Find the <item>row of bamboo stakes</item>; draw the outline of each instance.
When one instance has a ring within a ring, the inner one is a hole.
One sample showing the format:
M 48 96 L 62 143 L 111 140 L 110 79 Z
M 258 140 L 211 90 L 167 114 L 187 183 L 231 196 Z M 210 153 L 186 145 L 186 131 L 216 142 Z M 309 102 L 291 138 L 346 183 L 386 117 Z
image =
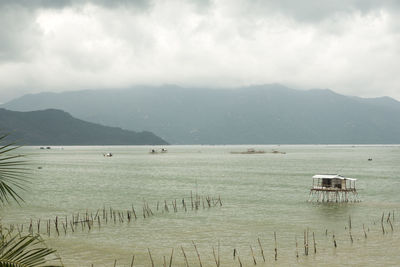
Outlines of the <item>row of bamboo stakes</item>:
M 309 228 L 304 230 L 303 243 L 304 251 L 303 256 L 307 256 L 310 254 L 309 250 L 312 249 L 312 254 L 317 254 L 317 245 L 315 232 L 313 231 L 311 236 Z M 393 223 L 395 219 L 394 215 L 394 211 L 388 213 L 385 219 L 385 213 L 383 213 L 380 221 L 383 235 L 387 234 L 388 230 L 385 227 L 385 220 L 388 227 L 389 225 L 392 233 L 394 230 Z M 212 252 L 215 265 L 217 267 L 221 267 L 220 250 L 220 242 L 218 241 L 217 249 L 212 245 Z M 163 256 L 163 267 L 173 267 L 174 248 L 172 248 L 171 253 L 169 257 Z M 240 267 L 245 266 L 241 259 L 237 248 L 233 248 L 233 261 Z M 259 237 L 257 239 L 259 253 L 261 256 L 262 260 L 261 264 L 267 261 L 262 243 Z M 274 261 L 278 261 L 278 252 L 277 235 L 275 231 L 273 234 L 274 248 Z M 192 244 L 198 260 L 198 266 L 202 267 L 204 266 L 200 254 L 194 241 L 192 240 Z M 349 230 L 349 238 L 352 245 L 354 241 L 352 233 L 352 225 L 351 216 L 349 216 L 348 225 L 344 228 Z M 256 266 L 259 262 L 255 254 L 255 250 L 250 244 L 251 263 Z M 189 261 L 185 249 L 180 245 L 181 254 L 186 267 L 190 267 Z M 300 256 L 299 253 L 299 246 L 297 236 L 295 236 L 295 255 L 298 261 Z M 150 248 L 147 248 L 147 252 L 149 256 L 149 263 L 151 267 L 155 267 L 154 260 Z M 332 244 L 335 249 L 338 248 L 338 243 L 334 232 L 332 232 Z M 367 239 L 368 235 L 367 234 L 370 230 L 369 228 L 365 229 L 365 224 L 362 225 L 364 238 Z M 133 255 L 131 261 L 130 266 L 133 267 L 135 262 L 135 255 Z M 325 234 L 328 238 L 328 229 L 325 229 Z M 117 260 L 114 260 L 114 267 L 117 267 Z M 90 267 L 94 267 L 93 263 Z M 312 240 L 309 239 L 312 235 Z
M 109 211 L 104 208 L 96 212 L 94 216 L 86 212 L 82 218 L 79 214 L 72 214 L 72 220 L 69 221 L 72 233 L 78 229 L 77 225 L 81 225 L 82 231 L 87 226 L 89 230 L 93 228 L 94 223 L 97 221 L 100 229 L 101 225 L 101 221 L 110 221 L 123 223 L 125 220 L 130 221 L 138 217 L 132 205 L 132 210 L 126 212 L 126 216 L 119 211 L 113 210 L 111 207 Z M 308 256 L 311 250 L 313 254 L 317 254 L 317 244 L 315 232 L 310 232 L 309 227 L 303 232 L 303 242 L 304 256 Z M 380 227 L 383 235 L 387 234 L 394 231 L 395 212 L 394 211 L 386 213 L 384 211 L 379 221 L 373 221 L 374 226 L 380 221 Z M 60 233 L 60 224 L 66 235 L 67 233 L 68 218 L 61 222 L 57 216 L 54 221 L 54 226 L 58 236 Z M 221 264 L 220 249 L 219 241 L 217 248 L 212 247 L 213 258 L 216 266 L 220 267 Z M 353 244 L 354 240 L 351 216 L 349 216 L 348 223 L 344 228 L 348 231 L 349 241 Z M 172 267 L 174 254 L 174 248 L 172 248 L 171 253 L 169 257 L 163 256 L 163 266 L 168 267 Z M 209 208 L 218 205 L 222 206 L 222 202 L 220 198 L 212 198 L 207 196 L 206 199 Z M 278 250 L 277 233 L 274 231 L 273 236 L 274 245 L 273 256 L 274 261 L 278 261 Z M 163 212 L 169 212 L 170 207 L 175 212 L 179 211 L 175 200 L 169 205 L 164 200 Z M 233 261 L 237 262 L 238 266 L 242 267 L 244 264 L 241 259 L 237 248 L 233 248 Z M 144 218 L 154 215 L 147 202 L 144 202 L 142 214 Z M 263 262 L 267 261 L 261 239 L 257 238 L 258 248 Z M 250 244 L 250 254 L 253 265 L 260 263 L 255 254 L 255 250 Z M 203 265 L 199 251 L 194 241 L 191 241 L 197 257 L 199 266 L 202 267 Z M 188 258 L 185 250 L 182 245 L 180 249 L 186 267 L 190 266 Z M 295 255 L 297 260 L 300 256 L 299 251 L 299 240 L 295 235 Z M 192 205 L 193 210 L 200 208 L 200 201 L 201 197 L 196 196 Z M 336 249 L 339 245 L 335 233 L 332 231 L 332 246 Z M 362 231 L 364 239 L 368 239 L 369 228 L 362 224 Z M 147 250 L 149 257 L 149 264 L 153 267 L 155 266 L 154 260 L 149 247 Z M 46 223 L 46 231 L 50 237 L 51 222 L 49 219 Z M 33 234 L 34 225 L 31 219 L 28 229 L 29 233 Z M 135 255 L 133 255 L 130 266 L 134 266 L 135 260 Z M 17 231 L 22 234 L 23 228 L 22 224 L 20 229 L 17 224 Z M 40 220 L 38 220 L 37 227 L 37 232 L 40 233 Z M 15 230 L 14 225 L 10 225 L 10 231 Z M 325 229 L 325 236 L 328 237 L 328 229 Z M 187 210 L 183 207 L 185 202 L 183 198 L 182 203 L 182 209 Z M 117 260 L 114 260 L 114 266 L 117 267 Z M 158 202 L 157 210 L 161 207 Z
M 217 197 L 195 195 L 191 191 L 190 204 L 186 204 L 185 198 L 182 198 L 180 206 L 176 199 L 169 202 L 165 200 L 162 202 L 158 201 L 153 211 L 148 202 L 144 200 L 141 208 L 141 212 L 138 212 L 132 204 L 131 209 L 129 210 L 116 210 L 111 207 L 107 208 L 105 206 L 95 212 L 90 212 L 87 210 L 83 213 L 72 213 L 71 217 L 65 216 L 61 217 L 57 216 L 53 219 L 42 220 L 40 219 L 35 220 L 31 219 L 28 226 L 28 233 L 33 235 L 36 231 L 37 234 L 43 234 L 42 230 L 44 223 L 46 227 L 45 234 L 50 237 L 53 230 L 58 237 L 63 232 L 66 236 L 69 229 L 73 233 L 80 229 L 83 231 L 88 229 L 89 233 L 97 224 L 97 228 L 100 229 L 102 224 L 115 223 L 113 224 L 135 221 L 142 216 L 145 219 L 161 213 L 161 214 L 172 212 L 177 213 L 179 210 L 187 212 L 189 209 L 197 211 L 201 208 L 206 209 L 222 206 L 222 201 L 220 196 Z M 24 230 L 24 224 L 10 224 L 9 227 L 10 231 L 17 230 L 20 235 Z

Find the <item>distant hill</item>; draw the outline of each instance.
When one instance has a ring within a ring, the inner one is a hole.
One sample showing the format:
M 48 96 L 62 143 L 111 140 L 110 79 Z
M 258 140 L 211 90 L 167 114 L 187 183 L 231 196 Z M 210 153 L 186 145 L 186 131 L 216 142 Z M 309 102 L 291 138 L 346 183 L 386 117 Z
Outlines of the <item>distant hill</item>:
M 51 108 L 62 109 L 81 119 L 106 125 L 122 127 L 126 129 L 151 131 L 173 144 L 349 144 L 400 143 L 400 103 L 388 97 L 369 99 L 341 95 L 329 90 L 295 90 L 279 85 L 254 86 L 232 89 L 191 89 L 174 86 L 152 87 L 137 87 L 129 89 L 103 90 L 92 90 L 58 93 L 45 93 L 26 95 L 3 105 L 5 108 L 23 111 Z
M 0 130 L 2 134 L 9 133 L 13 139 L 19 140 L 19 143 L 26 145 L 162 145 L 167 144 L 165 141 L 149 132 L 141 132 L 139 133 L 118 128 L 99 125 L 74 118 L 68 113 L 58 110 L 52 109 L 28 112 L 19 112 L 0 109 Z

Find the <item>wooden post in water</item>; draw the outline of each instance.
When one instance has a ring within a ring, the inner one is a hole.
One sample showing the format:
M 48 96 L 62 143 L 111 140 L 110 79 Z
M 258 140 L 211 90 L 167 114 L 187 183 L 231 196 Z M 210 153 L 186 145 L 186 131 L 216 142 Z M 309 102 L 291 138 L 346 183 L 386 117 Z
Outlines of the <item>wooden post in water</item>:
M 337 247 L 336 238 L 335 240 L 335 235 L 333 232 L 333 241 L 335 249 Z
M 198 257 L 199 262 L 200 266 L 201 267 L 202 267 L 202 265 L 199 252 L 198 253 L 197 247 L 192 239 L 192 244 L 193 244 Z
M 364 237 L 367 238 L 367 234 L 366 233 L 364 223 L 363 226 Z
M 184 250 L 182 246 L 181 245 L 182 254 L 183 254 L 186 266 L 187 267 L 189 267 L 189 264 Z
M 191 190 L 191 203 L 192 211 L 194 207 L 193 202 L 193 195 Z
M 218 239 L 218 266 L 217 267 L 221 266 L 220 265 L 220 242 Z
M 308 256 L 308 228 L 306 232 L 306 230 L 304 230 L 304 247 L 305 255 Z
M 275 250 L 275 261 L 277 261 L 277 254 L 278 256 L 277 249 L 277 244 L 276 233 L 274 230 L 274 236 Z
M 170 258 L 169 267 L 172 267 L 173 256 L 174 252 L 174 248 L 172 248 Z
M 263 248 L 260 240 L 258 237 L 258 243 L 260 247 L 261 254 L 264 262 L 266 261 L 265 258 Z
M 316 246 L 315 235 L 313 231 L 313 241 L 314 253 L 315 255 L 317 251 Z
M 134 256 L 133 254 L 130 267 L 133 267 L 134 262 L 135 258 L 135 254 Z
M 241 262 L 239 254 L 238 257 L 239 266 L 242 267 L 242 263 Z
M 214 246 L 212 246 L 214 260 L 216 264 L 217 267 L 219 266 L 218 263 L 218 262 L 215 252 Z
M 258 265 L 257 264 L 254 254 L 251 244 L 250 247 L 253 260 L 254 265 Z
M 389 224 L 390 224 L 391 230 L 393 233 L 393 227 L 392 223 L 390 219 L 388 219 Z
M 152 258 L 152 256 L 149 248 L 148 247 L 148 251 L 151 262 L 151 266 L 154 267 L 154 262 Z

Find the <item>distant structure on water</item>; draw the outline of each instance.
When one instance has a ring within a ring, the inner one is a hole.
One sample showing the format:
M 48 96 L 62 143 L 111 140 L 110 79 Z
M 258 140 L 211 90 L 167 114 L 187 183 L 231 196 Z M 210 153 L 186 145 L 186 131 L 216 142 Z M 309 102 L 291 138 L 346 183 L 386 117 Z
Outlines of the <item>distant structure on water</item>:
M 165 148 L 161 148 L 160 150 L 152 149 L 151 149 L 149 153 L 151 154 L 166 153 L 169 151 Z
M 311 190 L 310 189 L 309 201 L 324 202 L 359 202 L 358 195 L 356 188 L 355 183 L 357 179 L 345 177 L 337 174 L 319 174 L 313 176 L 313 184 Z

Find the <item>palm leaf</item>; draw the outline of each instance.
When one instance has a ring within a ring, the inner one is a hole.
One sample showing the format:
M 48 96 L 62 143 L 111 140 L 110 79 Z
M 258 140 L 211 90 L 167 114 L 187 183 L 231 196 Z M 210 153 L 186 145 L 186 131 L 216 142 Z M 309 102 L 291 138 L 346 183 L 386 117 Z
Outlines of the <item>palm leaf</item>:
M 25 190 L 25 187 L 28 182 L 26 179 L 26 175 L 29 169 L 25 167 L 27 163 L 23 158 L 23 155 L 15 154 L 13 151 L 20 147 L 13 142 L 5 142 L 8 135 L 5 134 L 0 136 L 0 144 L 2 144 L 0 147 L 0 204 L 9 203 L 11 199 L 19 204 L 23 200 L 16 190 Z
M 61 265 L 44 265 L 48 261 L 47 256 L 54 255 L 56 251 L 52 249 L 46 247 L 43 241 L 39 235 L 29 235 L 21 237 L 15 235 L 7 238 L 3 236 L 0 241 L 0 267 L 29 267 L 48 266 L 46 267 L 55 266 L 63 266 Z M 60 260 L 56 257 L 52 257 L 54 258 L 50 260 Z

